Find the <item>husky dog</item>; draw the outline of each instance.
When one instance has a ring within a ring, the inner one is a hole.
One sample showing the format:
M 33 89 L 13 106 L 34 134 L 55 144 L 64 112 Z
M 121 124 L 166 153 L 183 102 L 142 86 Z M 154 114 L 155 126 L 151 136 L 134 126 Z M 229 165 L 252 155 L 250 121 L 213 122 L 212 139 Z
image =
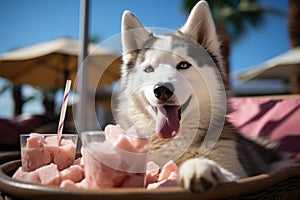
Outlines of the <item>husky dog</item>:
M 221 183 L 235 180 L 239 178 L 251 176 L 270 171 L 272 163 L 280 160 L 279 156 L 267 145 L 263 145 L 259 142 L 248 139 L 238 134 L 224 117 L 231 111 L 226 100 L 229 95 L 227 83 L 223 73 L 220 46 L 211 14 L 208 5 L 205 1 L 200 1 L 195 6 L 183 27 L 174 33 L 157 35 L 144 28 L 134 14 L 129 11 L 125 11 L 122 18 L 122 35 L 123 61 L 121 72 L 122 73 L 120 91 L 118 95 L 118 107 L 115 114 L 116 122 L 120 124 L 122 128 L 126 129 L 133 125 L 139 128 L 146 133 L 151 133 L 151 158 L 161 165 L 171 159 L 180 165 L 179 176 L 179 183 L 188 190 L 199 192 L 204 192 Z

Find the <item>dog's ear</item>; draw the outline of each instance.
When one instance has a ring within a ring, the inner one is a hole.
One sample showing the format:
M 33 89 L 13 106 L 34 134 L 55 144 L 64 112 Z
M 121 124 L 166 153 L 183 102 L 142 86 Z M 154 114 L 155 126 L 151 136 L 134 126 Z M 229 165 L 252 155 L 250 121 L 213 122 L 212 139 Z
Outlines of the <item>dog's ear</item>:
M 145 42 L 149 39 L 152 34 L 152 33 L 148 32 L 143 26 L 133 13 L 129 11 L 125 11 L 123 14 L 122 19 L 122 33 L 121 37 L 122 41 L 122 47 L 124 55 L 123 56 L 123 61 L 125 58 L 125 62 L 130 60 L 128 53 L 136 50 L 141 49 Z
M 216 33 L 216 29 L 210 10 L 208 5 L 206 1 L 200 1 L 195 5 L 190 14 L 185 24 L 179 31 L 187 35 L 198 42 L 201 45 L 211 53 L 215 55 L 215 56 L 219 56 L 220 54 L 220 48 L 218 38 Z

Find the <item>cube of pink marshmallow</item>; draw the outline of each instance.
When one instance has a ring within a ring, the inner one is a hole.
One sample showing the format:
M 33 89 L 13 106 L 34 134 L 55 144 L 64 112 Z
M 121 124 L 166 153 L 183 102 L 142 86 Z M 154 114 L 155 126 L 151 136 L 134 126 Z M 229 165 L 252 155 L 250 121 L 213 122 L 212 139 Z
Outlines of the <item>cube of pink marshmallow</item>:
M 116 151 L 117 149 L 118 151 L 118 148 L 124 151 L 131 152 L 137 152 L 137 151 L 130 142 L 127 137 L 123 136 L 119 136 L 121 137 L 118 137 L 116 141 L 113 144 L 114 147 L 117 147 Z
M 84 171 L 82 167 L 78 165 L 74 165 L 70 166 L 71 167 L 65 169 L 60 172 L 60 176 L 62 181 L 65 180 L 69 180 L 76 183 L 77 182 L 79 182 L 84 179 Z
M 76 149 L 75 145 L 66 145 L 64 146 L 56 147 L 54 151 L 53 149 L 53 163 L 55 163 L 58 167 L 59 170 L 62 170 L 70 166 L 74 161 L 75 157 Z
M 42 137 L 38 134 L 31 133 L 29 138 L 27 138 L 26 146 L 27 148 L 31 148 L 42 147 Z
M 31 183 L 39 183 L 41 182 L 40 179 L 39 175 L 37 171 L 28 172 L 24 172 L 22 169 L 22 167 L 19 167 L 17 171 L 16 171 L 12 177 L 13 178 L 17 180 L 18 180 Z
M 60 174 L 58 170 L 57 165 L 50 163 L 52 164 L 48 165 L 42 167 L 38 169 L 37 170 L 38 173 L 42 184 L 49 185 L 59 185 L 60 183 Z
M 52 159 L 51 156 L 51 152 L 50 152 L 46 150 L 42 148 L 44 147 L 38 147 L 34 148 L 22 148 L 21 151 L 22 163 L 23 171 L 30 172 L 28 171 L 32 171 L 42 166 L 46 165 L 50 163 Z
M 170 161 L 166 163 L 163 167 L 159 176 L 158 181 L 160 181 L 167 180 L 172 172 L 178 173 L 178 167 L 171 159 Z M 174 173 L 173 176 L 175 176 Z
M 148 162 L 147 163 L 146 170 L 146 174 L 149 174 L 154 175 L 159 173 L 159 167 L 154 161 L 150 161 Z
M 105 131 L 106 140 L 110 142 L 111 144 L 115 142 L 118 138 L 120 135 L 124 135 L 126 133 L 117 125 L 107 125 L 105 128 L 104 133 Z
M 78 188 L 78 186 L 76 186 L 76 184 L 71 180 L 70 180 L 66 179 L 68 180 L 63 180 L 60 185 L 61 188 Z
M 45 137 L 45 139 L 43 141 L 43 146 L 59 146 L 58 141 L 58 136 L 54 135 L 56 136 L 51 136 Z

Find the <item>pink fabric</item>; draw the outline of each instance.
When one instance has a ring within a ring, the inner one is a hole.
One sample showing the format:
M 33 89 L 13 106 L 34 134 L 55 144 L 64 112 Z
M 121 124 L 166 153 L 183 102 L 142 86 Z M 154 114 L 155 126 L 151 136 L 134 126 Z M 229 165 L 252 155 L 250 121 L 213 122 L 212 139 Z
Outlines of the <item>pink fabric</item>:
M 39 116 L 35 115 L 20 115 L 12 119 L 10 119 L 0 118 L 0 150 L 4 150 L 6 151 L 11 150 L 7 148 L 10 147 L 13 149 L 19 149 L 19 136 L 20 134 L 29 133 L 40 125 L 41 125 L 42 120 Z
M 300 161 L 300 98 L 289 98 L 281 100 L 273 100 L 266 98 L 256 98 L 252 97 L 250 98 L 233 98 L 230 100 L 233 110 L 232 114 L 229 114 L 228 118 L 239 131 L 243 134 L 250 137 L 264 137 L 268 138 L 273 141 L 280 141 L 279 150 L 282 152 L 287 153 L 285 152 L 295 153 L 294 158 L 298 161 Z

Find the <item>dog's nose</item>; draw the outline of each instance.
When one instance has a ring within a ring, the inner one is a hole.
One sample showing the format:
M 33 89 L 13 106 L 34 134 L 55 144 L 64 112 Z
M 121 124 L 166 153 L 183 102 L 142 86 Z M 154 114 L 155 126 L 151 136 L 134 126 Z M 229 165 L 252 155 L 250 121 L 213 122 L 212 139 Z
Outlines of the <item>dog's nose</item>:
M 154 94 L 157 99 L 162 100 L 166 100 L 170 98 L 173 94 L 174 90 L 174 86 L 170 83 L 159 83 L 154 86 Z

